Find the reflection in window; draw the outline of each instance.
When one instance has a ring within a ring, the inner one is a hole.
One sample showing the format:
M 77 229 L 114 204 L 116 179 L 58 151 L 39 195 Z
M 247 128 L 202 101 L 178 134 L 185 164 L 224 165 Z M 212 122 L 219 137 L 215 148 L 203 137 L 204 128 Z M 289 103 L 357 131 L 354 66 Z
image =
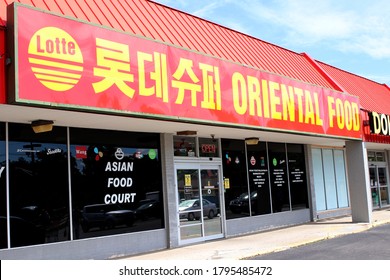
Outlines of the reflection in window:
M 376 161 L 380 162 L 384 162 L 385 160 L 385 156 L 384 152 L 376 152 Z
M 174 136 L 174 155 L 176 156 L 195 157 L 196 155 L 196 139 L 195 137 L 181 136 Z
M 256 145 L 245 145 L 245 141 L 222 139 L 222 145 L 223 163 L 226 215 L 227 219 L 240 218 L 238 217 L 261 215 L 278 212 L 308 208 L 308 198 L 305 161 L 303 145 L 278 143 L 270 143 L 260 142 Z
M 70 129 L 71 144 L 70 148 L 71 158 L 73 215 L 75 240 L 76 239 L 163 228 L 163 209 L 161 167 L 159 151 L 159 134 L 134 133 L 113 131 L 80 129 Z
M 368 161 L 384 162 L 386 161 L 385 157 L 385 153 L 380 151 L 368 151 L 367 153 Z
M 9 124 L 9 163 L 10 217 L 11 247 L 31 245 L 69 240 L 69 208 L 66 137 L 66 128 L 54 127 L 52 132 L 34 134 L 30 125 L 16 124 Z
M 237 218 L 250 215 L 249 211 L 248 184 L 247 180 L 245 148 L 245 141 L 222 139 L 222 150 L 223 172 L 224 182 L 226 214 L 226 218 L 229 219 Z
M 371 161 L 376 161 L 375 151 L 369 151 L 367 152 L 368 158 L 368 160 Z
M 249 199 L 250 199 L 251 211 L 252 215 L 258 215 L 271 213 L 270 190 L 268 164 L 267 146 L 265 142 L 260 142 L 256 145 L 247 145 L 248 174 L 250 190 L 250 194 Z
M 321 211 L 334 209 L 348 207 L 348 191 L 346 179 L 345 160 L 344 151 L 340 149 L 313 148 L 312 153 L 313 173 L 316 204 L 316 210 Z
M 199 173 L 197 169 L 182 169 L 177 171 L 178 194 L 179 196 L 179 204 L 183 202 L 183 201 L 190 200 L 195 198 L 199 199 Z
M 323 149 L 322 151 L 324 170 L 325 192 L 327 205 L 327 209 L 329 210 L 338 208 L 337 197 L 337 191 L 335 173 L 334 159 L 333 154 L 333 150 L 331 149 Z

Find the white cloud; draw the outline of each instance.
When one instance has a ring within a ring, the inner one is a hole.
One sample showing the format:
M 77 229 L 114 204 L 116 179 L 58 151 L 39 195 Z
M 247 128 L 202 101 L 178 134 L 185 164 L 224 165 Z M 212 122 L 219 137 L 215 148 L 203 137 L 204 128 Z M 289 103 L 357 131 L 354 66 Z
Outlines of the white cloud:
M 207 18 L 211 15 L 220 7 L 226 4 L 226 0 L 199 0 L 195 1 L 187 0 L 156 0 L 154 1 L 170 7 L 175 7 L 180 10 L 185 11 L 193 15 L 197 16 L 201 18 Z
M 376 0 L 372 1 L 362 0 L 322 0 L 318 1 L 308 0 L 196 0 L 160 0 L 158 2 L 184 10 L 195 15 L 262 39 L 264 34 L 267 34 L 267 40 L 272 43 L 292 49 L 304 51 L 319 44 L 323 48 L 344 53 L 364 54 L 374 58 L 390 58 L 390 0 Z
M 320 1 L 304 0 L 283 0 L 263 1 L 243 0 L 238 2 L 233 1 L 230 3 L 236 5 L 261 26 L 278 26 L 279 36 L 283 36 L 283 45 L 287 47 L 292 48 L 321 44 L 339 51 L 346 52 L 363 53 L 375 58 L 390 58 L 390 34 L 389 30 L 390 22 L 390 18 L 388 15 L 390 11 L 390 2 L 386 1 L 356 1 L 324 0 Z
M 196 10 L 194 10 L 192 14 L 201 18 L 208 18 L 210 14 L 214 13 L 215 9 L 216 9 L 222 4 L 221 1 L 208 1 L 208 3 L 204 6 L 201 7 Z
M 298 37 L 301 44 L 303 39 L 305 42 L 313 44 L 324 39 L 329 39 L 342 38 L 350 35 L 354 31 L 356 19 L 356 15 L 351 11 L 336 10 L 330 1 L 287 0 L 261 1 L 253 1 L 245 0 L 237 3 L 243 9 L 255 20 L 257 19 L 260 25 L 265 23 L 271 25 L 277 25 L 281 27 L 281 32 L 286 33 L 289 37 L 285 39 L 292 40 L 294 44 L 294 38 Z

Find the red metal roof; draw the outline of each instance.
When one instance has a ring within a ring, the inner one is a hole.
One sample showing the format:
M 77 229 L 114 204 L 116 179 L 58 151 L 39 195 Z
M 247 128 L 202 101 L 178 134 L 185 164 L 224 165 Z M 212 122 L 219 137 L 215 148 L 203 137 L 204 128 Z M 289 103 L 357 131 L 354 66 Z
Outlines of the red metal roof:
M 260 40 L 191 15 L 147 0 L 25 0 L 19 0 L 19 2 L 47 10 L 121 30 L 144 36 L 232 61 L 309 83 L 329 88 L 333 88 L 331 84 L 311 65 L 303 55 L 294 52 Z M 16 1 L 6 0 L 0 2 L 0 18 L 6 20 L 6 5 Z
M 378 83 L 360 76 L 356 75 L 332 66 L 321 62 L 318 62 L 321 67 L 348 93 L 359 97 L 361 107 L 367 110 L 386 114 L 390 115 L 390 89 L 387 85 Z

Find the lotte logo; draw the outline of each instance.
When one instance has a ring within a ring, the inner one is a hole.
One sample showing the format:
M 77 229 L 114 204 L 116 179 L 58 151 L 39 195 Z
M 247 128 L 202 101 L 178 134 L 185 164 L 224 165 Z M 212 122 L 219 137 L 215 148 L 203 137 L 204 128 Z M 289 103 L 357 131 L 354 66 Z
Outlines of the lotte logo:
M 78 82 L 80 80 L 83 69 L 83 57 L 80 49 L 77 43 L 68 33 L 61 29 L 53 27 L 46 27 L 37 31 L 32 37 L 29 44 L 28 51 L 31 68 L 36 78 L 46 87 L 55 91 L 66 91 L 74 87 Z

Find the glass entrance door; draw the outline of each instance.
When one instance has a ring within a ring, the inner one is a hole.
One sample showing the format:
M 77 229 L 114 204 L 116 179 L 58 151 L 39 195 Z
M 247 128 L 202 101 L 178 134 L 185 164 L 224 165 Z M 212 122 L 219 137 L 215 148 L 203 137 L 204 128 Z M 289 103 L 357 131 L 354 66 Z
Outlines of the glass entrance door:
M 179 223 L 180 243 L 182 244 L 202 241 L 205 240 L 223 237 L 220 195 L 221 180 L 220 175 L 221 174 L 219 165 L 208 166 L 200 164 L 181 164 L 176 166 L 176 178 L 178 194 Z
M 387 173 L 386 167 L 376 165 L 372 165 L 369 169 L 370 175 L 370 183 L 372 199 L 373 208 L 379 208 L 389 204 L 389 196 Z

